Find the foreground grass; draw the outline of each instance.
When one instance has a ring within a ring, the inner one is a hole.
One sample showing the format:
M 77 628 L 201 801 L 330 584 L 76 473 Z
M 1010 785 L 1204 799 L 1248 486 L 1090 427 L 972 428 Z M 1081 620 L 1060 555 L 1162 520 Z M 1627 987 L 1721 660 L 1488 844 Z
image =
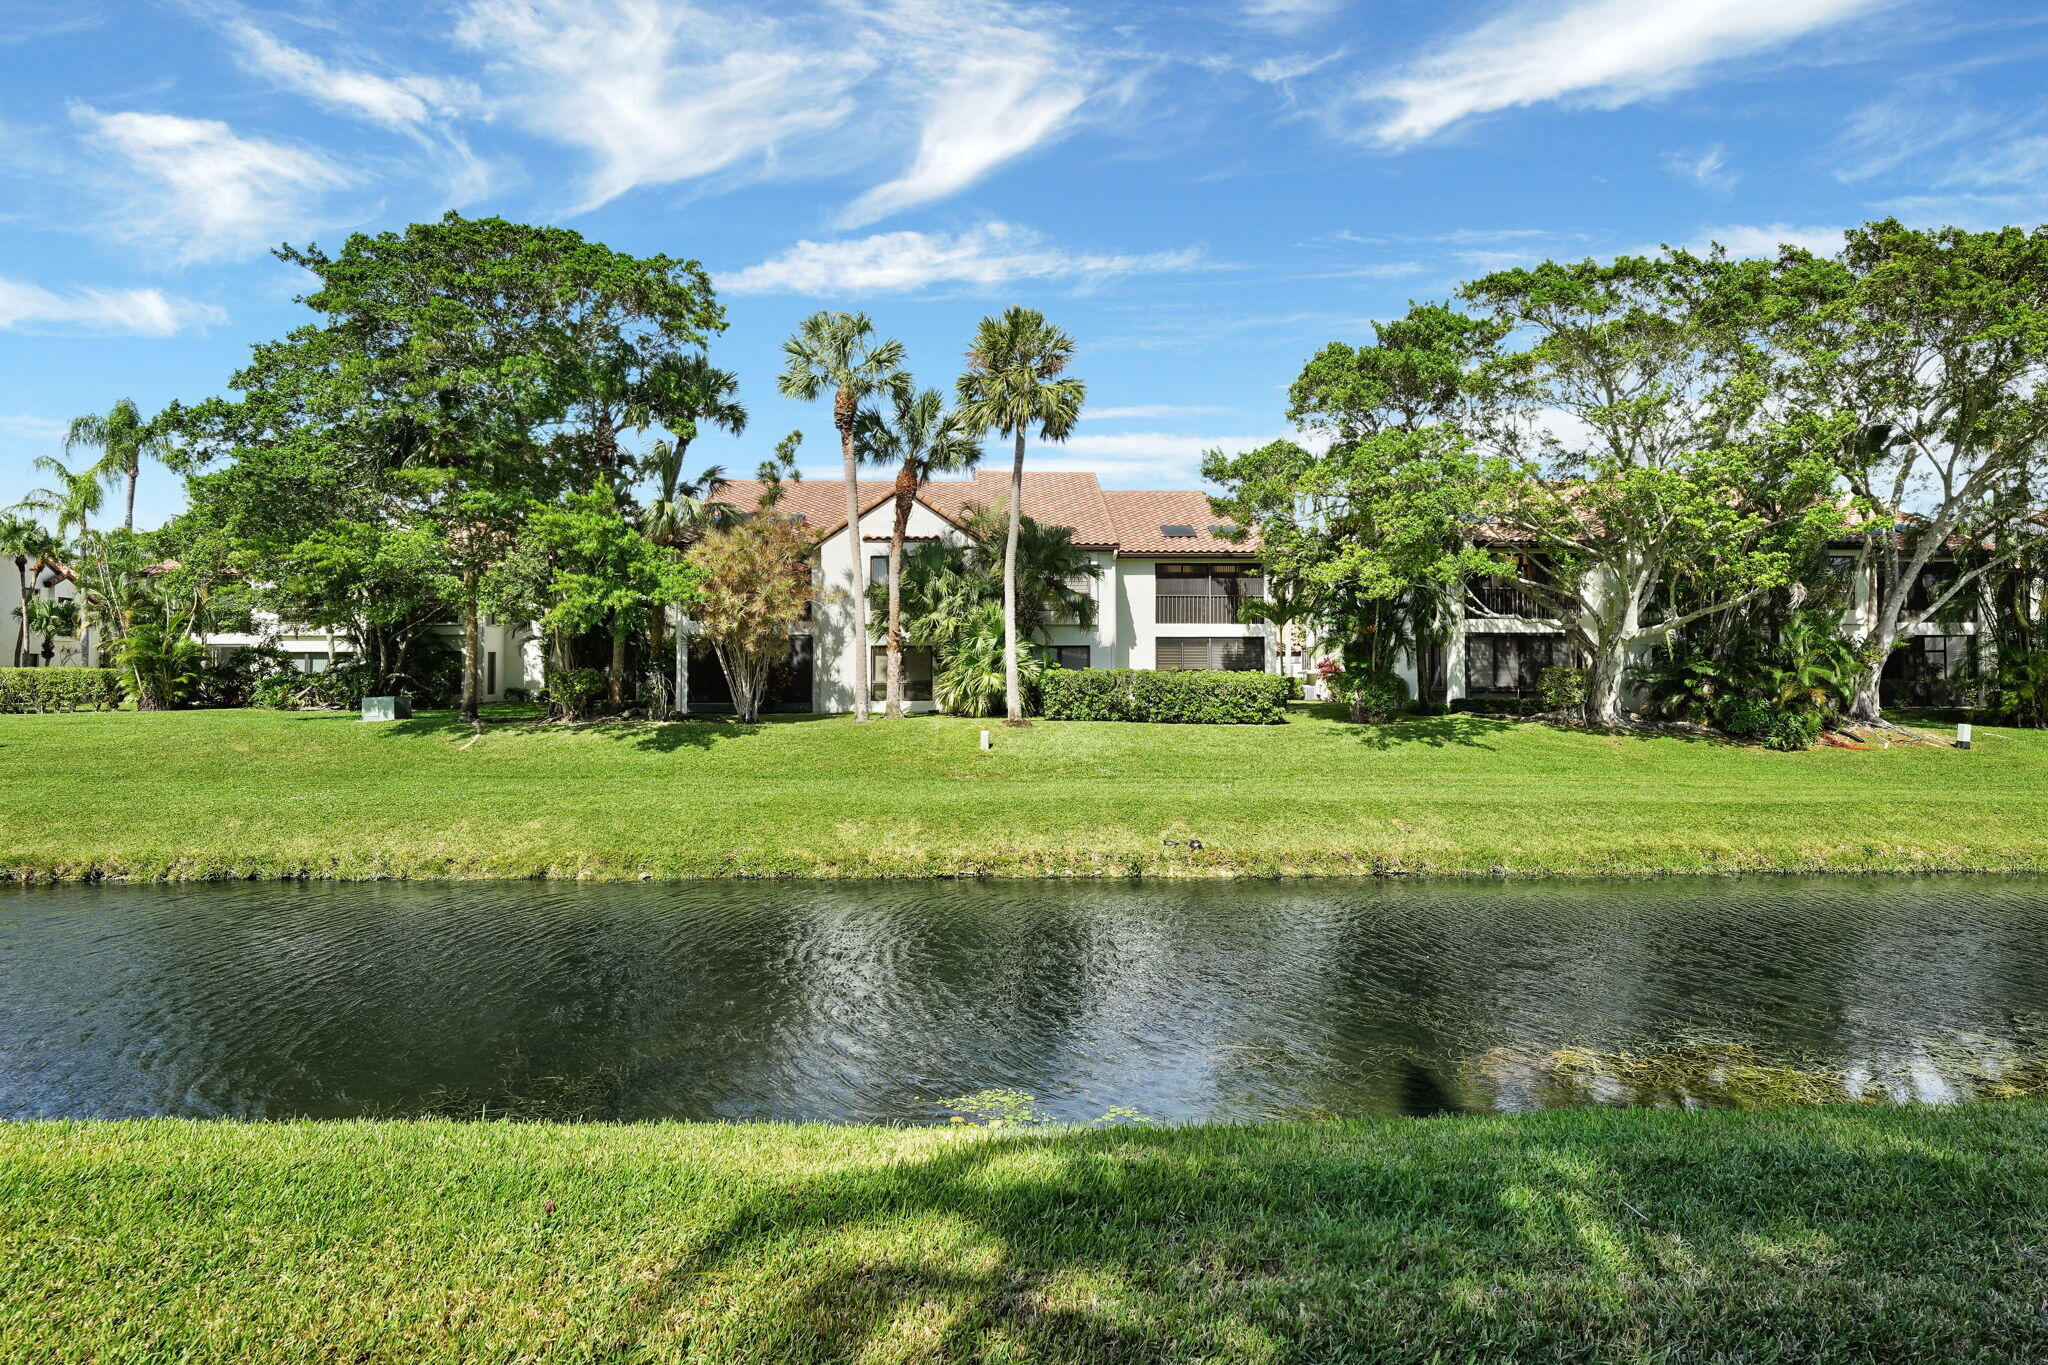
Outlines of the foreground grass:
M 815 1361 L 2021 1360 L 2048 1351 L 2048 1106 L 2019 1102 L 1941 1111 L 1856 1107 L 1761 1112 L 1574 1111 L 1520 1117 L 1078 1132 L 665 1125 L 621 1127 L 400 1123 L 248 1125 L 170 1121 L 16 1124 L 0 1132 L 0 1359 L 47 1361 Z
M 1781 754 L 1708 740 L 1602 735 L 1462 715 L 1362 727 L 1317 714 L 1268 728 L 1051 723 L 997 732 L 993 752 L 977 749 L 982 722 L 937 717 L 857 725 L 848 718 L 792 719 L 749 728 L 722 721 L 576 726 L 494 722 L 478 738 L 444 714 L 373 726 L 344 715 L 217 711 L 0 716 L 0 873 L 20 878 L 377 877 L 1060 874 L 1641 873 L 1752 870 L 2036 870 L 2048 868 L 2048 733 L 1979 728 L 1974 752 L 1928 747 Z

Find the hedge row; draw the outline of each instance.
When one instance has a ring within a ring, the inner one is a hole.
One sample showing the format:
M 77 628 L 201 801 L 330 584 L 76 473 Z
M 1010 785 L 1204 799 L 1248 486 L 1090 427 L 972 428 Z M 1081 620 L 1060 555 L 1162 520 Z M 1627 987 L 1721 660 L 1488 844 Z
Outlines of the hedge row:
M 112 709 L 120 706 L 124 696 L 118 671 L 110 669 L 71 667 L 39 667 L 31 668 L 0 668 L 0 713 L 53 712 Z
M 1179 724 L 1274 724 L 1284 721 L 1293 680 L 1259 672 L 1212 670 L 1149 671 L 1141 670 L 1069 670 L 1048 669 L 1039 680 L 1042 715 L 1053 720 L 1108 720 Z

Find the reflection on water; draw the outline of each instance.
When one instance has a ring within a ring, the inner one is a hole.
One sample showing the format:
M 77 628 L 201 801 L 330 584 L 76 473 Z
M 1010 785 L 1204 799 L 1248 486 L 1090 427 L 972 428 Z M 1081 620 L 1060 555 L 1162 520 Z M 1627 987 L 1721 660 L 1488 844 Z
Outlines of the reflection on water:
M 1120 1105 L 1163 1120 L 1439 1112 L 1586 1103 L 1746 1103 L 1788 1098 L 1962 1099 L 2048 1083 L 2048 879 L 1926 878 L 1539 883 L 1169 883 L 228 885 L 19 889 L 0 894 L 0 1113 L 8 1116 L 482 1114 L 533 1117 L 932 1121 L 942 1099 L 989 1087 L 1026 1091 L 1058 1118 L 1092 1117 Z

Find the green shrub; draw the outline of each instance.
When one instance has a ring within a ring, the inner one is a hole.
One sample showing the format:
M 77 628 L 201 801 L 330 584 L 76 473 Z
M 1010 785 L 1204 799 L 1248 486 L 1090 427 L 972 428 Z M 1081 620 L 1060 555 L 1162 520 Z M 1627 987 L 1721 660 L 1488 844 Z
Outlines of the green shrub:
M 1049 668 L 1040 679 L 1041 714 L 1048 720 L 1130 721 L 1138 719 L 1130 682 L 1131 670 L 1076 670 Z
M 0 668 L 0 713 L 39 713 L 113 709 L 121 705 L 123 690 L 117 669 L 66 667 L 38 667 L 34 668 Z
M 1721 707 L 1721 728 L 1732 736 L 1752 739 L 1767 748 L 1788 751 L 1808 749 L 1817 741 L 1826 719 L 1822 710 L 1811 706 L 1777 704 L 1749 694 L 1729 698 Z
M 1348 704 L 1349 720 L 1359 723 L 1383 723 L 1397 718 L 1404 708 L 1409 696 L 1407 684 L 1399 675 L 1389 670 L 1375 672 L 1348 669 L 1329 675 L 1328 682 L 1333 694 Z
M 1589 683 L 1589 670 L 1572 667 L 1546 666 L 1539 673 L 1537 692 L 1543 707 L 1546 711 L 1578 713 L 1584 709 Z
M 603 671 L 595 668 L 549 668 L 546 673 L 546 689 L 550 701 L 570 718 L 585 717 L 607 694 L 607 680 Z
M 198 668 L 196 680 L 187 698 L 191 705 L 208 708 L 231 708 L 259 705 L 254 699 L 255 690 L 264 682 L 289 668 L 289 659 L 282 651 L 270 646 L 241 646 L 216 654 Z
M 1052 720 L 1118 720 L 1170 724 L 1271 724 L 1284 722 L 1292 680 L 1260 672 L 1216 670 L 1048 670 L 1040 680 L 1043 716 Z

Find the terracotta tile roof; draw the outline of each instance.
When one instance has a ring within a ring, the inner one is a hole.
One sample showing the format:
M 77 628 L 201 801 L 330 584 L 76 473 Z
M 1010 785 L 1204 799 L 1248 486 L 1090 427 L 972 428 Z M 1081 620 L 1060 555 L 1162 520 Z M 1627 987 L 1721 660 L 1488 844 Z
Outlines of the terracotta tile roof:
M 1077 546 L 1095 549 L 1116 549 L 1118 543 L 1104 495 L 1093 473 L 1027 470 L 1024 476 L 1022 506 L 1023 513 L 1047 524 L 1072 527 Z M 1007 508 L 1009 473 L 1006 469 L 979 470 L 972 479 L 933 480 L 920 487 L 920 501 L 936 513 L 956 523 L 964 521 L 972 505 Z M 821 539 L 841 529 L 846 522 L 844 480 L 808 480 L 788 485 L 779 506 L 796 515 Z M 748 511 L 757 505 L 767 485 L 753 480 L 735 480 L 723 486 L 712 499 Z M 892 495 L 893 480 L 861 481 L 858 486 L 863 516 Z
M 1185 490 L 1158 491 L 1112 490 L 1103 493 L 1114 526 L 1120 556 L 1192 553 L 1207 556 L 1252 556 L 1259 544 L 1255 534 L 1235 542 L 1215 533 L 1214 527 L 1230 524 L 1211 509 L 1207 496 L 1199 491 Z M 1193 536 L 1167 536 L 1163 528 L 1170 526 L 1192 528 Z

